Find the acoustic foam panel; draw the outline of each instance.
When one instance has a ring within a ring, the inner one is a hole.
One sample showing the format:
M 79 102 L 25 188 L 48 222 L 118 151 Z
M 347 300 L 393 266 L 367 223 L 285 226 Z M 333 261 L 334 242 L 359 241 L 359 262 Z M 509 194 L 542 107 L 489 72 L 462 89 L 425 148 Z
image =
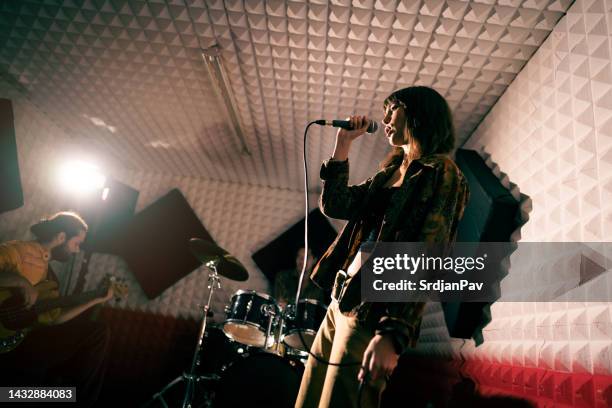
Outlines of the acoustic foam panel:
M 13 78 L 13 83 L 63 125 L 104 145 L 127 165 L 143 171 L 199 177 L 229 182 L 296 190 L 302 187 L 301 155 L 303 126 L 312 119 L 343 117 L 353 112 L 380 120 L 382 101 L 393 90 L 416 83 L 435 87 L 448 100 L 456 120 L 459 143 L 466 139 L 563 15 L 573 0 L 517 1 L 399 1 L 395 0 L 339 1 L 261 1 L 219 0 L 167 1 L 0 1 L 0 29 L 3 35 L 0 50 L 0 67 Z M 218 136 L 228 133 L 226 113 L 215 94 L 198 50 L 218 43 L 247 144 L 253 155 L 236 154 L 235 138 Z M 354 182 L 364 180 L 383 157 L 387 146 L 377 137 L 363 137 L 355 145 L 350 161 L 361 164 L 351 169 Z M 334 147 L 330 129 L 311 129 L 308 153 L 310 167 L 316 169 Z M 307 190 L 317 189 L 319 181 L 313 177 Z
M 519 204 L 508 189 L 506 189 L 477 152 L 473 150 L 460 149 L 456 151 L 456 162 L 465 176 L 470 188 L 470 198 L 462 219 L 458 226 L 457 235 L 457 242 L 508 242 L 512 233 L 518 226 L 516 218 Z
M 470 198 L 464 211 L 464 215 L 458 226 L 457 235 L 457 242 L 509 242 L 511 234 L 519 225 L 517 214 L 519 210 L 519 203 L 501 183 L 477 152 L 471 150 L 457 149 L 455 161 L 465 176 L 470 188 Z M 452 337 L 463 338 L 470 338 L 475 335 L 478 343 L 482 342 L 482 336 L 479 332 L 475 333 L 487 319 L 489 303 L 474 302 L 470 303 L 462 303 L 450 302 L 442 305 L 449 333 Z
M 174 189 L 133 217 L 124 232 L 119 238 L 121 247 L 120 254 L 126 261 L 130 269 L 142 287 L 143 291 L 149 299 L 155 298 L 166 289 L 201 265 L 189 250 L 188 243 L 192 237 L 213 241 L 211 236 L 196 215 L 179 189 Z
M 304 231 L 305 219 L 303 218 L 268 244 L 254 253 L 252 257 L 255 262 L 269 280 L 273 282 L 276 275 L 279 271 L 286 269 L 294 268 L 297 250 L 304 246 Z M 337 233 L 323 214 L 317 208 L 309 213 L 309 246 L 313 254 L 317 259 L 324 253 L 335 238 Z
M 0 99 L 0 213 L 12 210 L 21 207 L 24 203 L 19 167 L 15 129 L 12 104 L 10 100 L 4 99 Z

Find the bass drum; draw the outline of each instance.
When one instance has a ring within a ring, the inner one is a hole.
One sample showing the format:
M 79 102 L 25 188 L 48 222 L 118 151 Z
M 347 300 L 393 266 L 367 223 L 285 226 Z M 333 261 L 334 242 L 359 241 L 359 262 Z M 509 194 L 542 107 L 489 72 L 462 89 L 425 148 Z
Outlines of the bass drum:
M 230 339 L 218 325 L 212 325 L 207 328 L 203 342 L 203 346 L 200 356 L 200 363 L 198 366 L 198 374 L 202 375 L 221 374 L 226 368 L 249 352 L 249 347 Z
M 218 385 L 214 400 L 214 407 L 224 408 L 229 407 L 244 407 L 293 408 L 299 389 L 304 368 L 299 362 L 291 361 L 275 354 L 264 352 L 257 352 L 235 362 L 225 370 Z

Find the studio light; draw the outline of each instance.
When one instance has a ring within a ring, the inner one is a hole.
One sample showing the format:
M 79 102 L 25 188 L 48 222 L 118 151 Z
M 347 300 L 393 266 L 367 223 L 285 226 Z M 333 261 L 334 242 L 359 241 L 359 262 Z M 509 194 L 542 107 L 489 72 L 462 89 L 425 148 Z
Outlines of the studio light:
M 72 161 L 66 163 L 60 168 L 59 175 L 60 183 L 64 189 L 76 193 L 86 193 L 101 190 L 104 186 L 106 181 L 106 177 L 96 165 L 80 161 Z

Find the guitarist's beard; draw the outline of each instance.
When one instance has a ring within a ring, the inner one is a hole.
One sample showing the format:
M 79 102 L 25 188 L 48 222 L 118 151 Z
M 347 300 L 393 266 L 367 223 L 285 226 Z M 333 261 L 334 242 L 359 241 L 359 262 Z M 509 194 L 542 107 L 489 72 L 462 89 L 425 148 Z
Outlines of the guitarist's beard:
M 61 262 L 66 262 L 70 260 L 72 255 L 68 249 L 67 245 L 66 244 L 62 244 L 53 248 L 51 251 L 51 255 L 52 259 Z

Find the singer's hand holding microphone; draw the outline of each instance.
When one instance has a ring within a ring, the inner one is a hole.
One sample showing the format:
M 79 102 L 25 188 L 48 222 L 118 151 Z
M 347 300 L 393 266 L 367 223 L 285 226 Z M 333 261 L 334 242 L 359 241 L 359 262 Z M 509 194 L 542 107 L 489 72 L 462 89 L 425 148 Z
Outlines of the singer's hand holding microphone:
M 366 116 L 354 115 L 356 116 L 351 116 L 345 121 L 338 120 L 330 121 L 317 121 L 318 124 L 334 126 L 340 128 L 337 133 L 336 138 L 336 144 L 334 150 L 333 159 L 343 161 L 347 159 L 351 143 L 360 136 L 367 132 L 368 133 L 375 133 L 378 127 L 377 122 L 369 120 Z

